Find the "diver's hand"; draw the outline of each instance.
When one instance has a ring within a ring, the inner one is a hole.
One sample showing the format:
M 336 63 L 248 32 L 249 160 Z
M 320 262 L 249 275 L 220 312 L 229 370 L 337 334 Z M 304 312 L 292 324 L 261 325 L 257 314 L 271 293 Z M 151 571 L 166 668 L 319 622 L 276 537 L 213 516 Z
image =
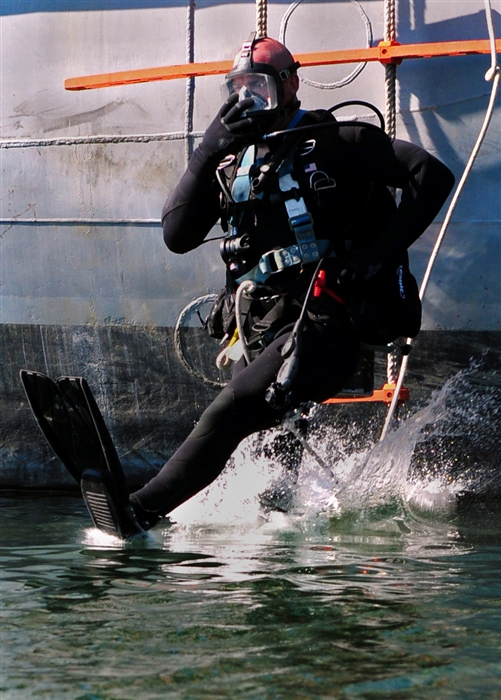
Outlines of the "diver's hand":
M 220 160 L 230 153 L 236 153 L 246 146 L 256 142 L 262 135 L 262 131 L 250 116 L 244 116 L 246 110 L 253 106 L 254 101 L 251 97 L 238 102 L 238 95 L 233 93 L 223 105 L 214 119 L 207 129 L 198 150 L 205 162 L 216 160 Z
M 351 251 L 340 263 L 337 275 L 337 283 L 342 297 L 348 297 L 359 294 L 364 291 L 370 283 L 374 281 L 383 269 L 384 263 L 381 257 L 376 252 L 370 250 L 363 250 Z

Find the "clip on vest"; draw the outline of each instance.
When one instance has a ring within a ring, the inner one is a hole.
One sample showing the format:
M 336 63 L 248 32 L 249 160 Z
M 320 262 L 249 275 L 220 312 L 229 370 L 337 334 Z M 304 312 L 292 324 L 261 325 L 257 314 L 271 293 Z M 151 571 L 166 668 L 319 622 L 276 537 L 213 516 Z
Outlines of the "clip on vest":
M 340 304 L 344 306 L 346 303 L 342 298 L 326 286 L 326 274 L 325 270 L 321 269 L 318 273 L 314 285 L 312 295 L 315 299 L 316 298 L 320 297 L 322 293 L 324 293 L 331 297 Z

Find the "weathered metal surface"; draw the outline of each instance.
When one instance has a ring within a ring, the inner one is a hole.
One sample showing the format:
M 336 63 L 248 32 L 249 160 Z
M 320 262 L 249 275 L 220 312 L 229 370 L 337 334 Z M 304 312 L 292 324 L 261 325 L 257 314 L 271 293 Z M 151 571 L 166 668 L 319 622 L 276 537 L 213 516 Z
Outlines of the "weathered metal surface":
M 0 406 L 0 488 L 34 488 L 69 489 L 77 487 L 46 445 L 28 406 L 18 375 L 22 367 L 44 372 L 54 378 L 62 374 L 84 375 L 94 392 L 116 445 L 131 484 L 137 485 L 154 474 L 188 434 L 201 412 L 218 392 L 194 379 L 178 361 L 173 345 L 172 329 L 118 326 L 73 327 L 5 325 L 2 330 L 0 349 L 4 360 L 1 365 L 2 399 Z M 501 332 L 422 332 L 413 348 L 406 384 L 411 390 L 411 409 L 422 406 L 446 380 L 476 362 L 479 366 L 475 376 L 487 386 L 501 385 Z M 344 421 L 361 420 L 366 440 L 381 429 L 386 409 L 382 406 L 322 407 L 322 416 L 326 425 Z M 209 375 L 213 350 L 200 338 L 193 338 L 195 346 L 206 349 L 196 360 Z M 378 380 L 383 381 L 385 366 L 381 356 L 378 361 Z
M 172 330 L 179 311 L 193 298 L 221 287 L 223 274 L 216 241 L 184 256 L 173 255 L 164 247 L 158 222 L 164 200 L 183 172 L 188 155 L 220 104 L 217 76 L 72 93 L 64 90 L 65 77 L 170 64 L 231 58 L 255 25 L 254 2 L 159 3 L 154 0 L 123 1 L 5 0 L 0 11 L 2 54 L 0 237 L 0 383 L 1 449 L 0 486 L 68 487 L 66 474 L 49 453 L 30 416 L 17 375 L 22 366 L 56 375 L 63 373 L 83 374 L 91 382 L 133 480 L 156 469 L 189 429 L 213 392 L 189 377 L 172 352 Z M 490 342 L 501 330 L 501 174 L 500 105 L 458 206 L 431 279 L 424 307 L 424 329 L 479 332 L 475 335 L 424 333 L 418 347 L 437 347 L 427 355 L 428 371 L 435 365 L 445 338 L 460 338 L 466 361 L 472 337 Z M 397 134 L 429 149 L 460 175 L 478 133 L 487 103 L 489 87 L 484 80 L 488 56 L 410 60 L 398 67 Z M 383 38 L 383 2 L 338 2 L 270 3 L 267 30 L 272 37 L 282 35 L 295 53 L 366 46 Z M 397 37 L 403 43 L 486 38 L 483 0 L 429 1 L 420 3 L 398 3 Z M 368 99 L 384 112 L 384 69 L 372 63 L 357 73 L 356 66 L 329 66 L 303 69 L 300 95 L 305 107 L 326 107 L 348 99 Z M 410 254 L 418 278 L 422 274 L 444 211 Z M 409 369 L 411 389 L 414 381 L 421 350 L 415 350 Z M 496 33 L 501 34 L 500 8 L 493 2 Z
M 8 1 L 2 5 L 2 103 L 1 128 L 2 150 L 2 189 L 0 203 L 0 247 L 2 266 L 0 323 L 49 323 L 69 325 L 121 320 L 127 323 L 172 325 L 179 310 L 190 298 L 219 287 L 217 244 L 182 258 L 170 254 L 163 246 L 159 228 L 146 222 L 159 219 L 164 198 L 180 177 L 190 150 L 221 102 L 217 77 L 200 78 L 190 84 L 182 80 L 72 93 L 64 90 L 63 79 L 72 75 L 184 62 L 190 50 L 197 61 L 231 57 L 254 24 L 254 3 L 204 3 L 193 10 L 172 1 L 163 6 L 143 0 L 133 3 L 67 5 L 63 2 L 42 0 L 38 3 Z M 501 263 L 501 182 L 500 109 L 498 105 L 485 142 L 456 211 L 429 289 L 424 327 L 485 330 L 501 329 L 501 299 L 498 270 Z M 488 86 L 484 79 L 489 56 L 461 57 L 407 61 L 398 67 L 397 134 L 431 150 L 460 175 L 478 133 L 487 102 Z M 351 48 L 377 42 L 383 34 L 382 3 L 303 3 L 292 9 L 280 3 L 269 5 L 268 31 L 273 36 L 281 33 L 293 52 Z M 481 0 L 446 3 L 430 0 L 415 7 L 398 2 L 398 39 L 404 43 L 486 37 L 486 23 Z M 384 71 L 381 65 L 369 64 L 350 83 L 347 79 L 355 66 L 328 66 L 303 69 L 300 94 L 305 106 L 326 107 L 342 100 L 364 98 L 384 110 Z M 417 256 L 428 255 L 433 240 L 430 234 L 418 244 Z M 501 34 L 500 12 L 494 7 L 495 29 Z M 114 221 L 145 221 L 145 225 L 114 225 Z M 23 225 L 22 220 L 41 220 L 47 223 Z M 167 140 L 146 141 L 162 133 Z M 109 221 L 109 225 L 87 223 L 92 220 Z M 228 16 L 233 30 L 228 34 Z
M 138 483 L 154 474 L 192 428 L 197 417 L 215 395 L 216 390 L 193 380 L 178 360 L 174 350 L 172 329 L 145 327 L 107 326 L 63 326 L 9 325 L 2 326 L 0 345 L 3 360 L 1 364 L 2 399 L 0 406 L 0 488 L 70 488 L 76 486 L 46 445 L 28 406 L 18 375 L 21 367 L 40 371 L 55 379 L 61 375 L 84 375 L 95 394 L 128 475 L 133 483 Z

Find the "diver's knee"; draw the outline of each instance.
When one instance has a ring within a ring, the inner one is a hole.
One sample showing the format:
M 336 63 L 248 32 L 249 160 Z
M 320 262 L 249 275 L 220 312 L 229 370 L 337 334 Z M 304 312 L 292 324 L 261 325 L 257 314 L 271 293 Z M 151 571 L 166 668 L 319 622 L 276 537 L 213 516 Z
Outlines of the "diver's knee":
M 229 387 L 225 387 L 216 398 L 203 413 L 198 423 L 188 437 L 193 438 L 203 437 L 213 430 L 217 423 L 225 417 L 233 414 L 235 400 L 234 391 Z

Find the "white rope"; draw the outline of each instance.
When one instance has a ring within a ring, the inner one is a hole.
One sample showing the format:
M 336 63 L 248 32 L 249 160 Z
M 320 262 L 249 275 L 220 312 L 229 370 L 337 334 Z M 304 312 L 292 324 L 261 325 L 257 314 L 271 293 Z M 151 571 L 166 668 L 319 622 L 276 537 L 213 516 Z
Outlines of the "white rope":
M 489 126 L 493 113 L 500 80 L 500 71 L 497 61 L 496 47 L 492 21 L 492 12 L 489 0 L 484 0 L 485 4 L 491 49 L 492 65 L 485 75 L 485 80 L 493 82 L 489 102 L 482 126 L 460 180 L 458 184 L 433 249 L 421 285 L 419 295 L 422 301 L 424 298 L 433 267 L 454 211 L 467 179 L 475 161 Z M 394 395 L 386 417 L 380 439 L 383 440 L 391 424 L 398 401 L 399 394 L 402 387 L 408 363 L 408 355 L 403 358 Z M 412 339 L 408 338 L 407 343 L 412 345 Z
M 385 123 L 386 131 L 389 137 L 394 140 L 396 136 L 396 99 L 397 89 L 396 84 L 397 68 L 396 64 L 385 64 Z M 395 0 L 385 0 L 384 5 L 384 41 L 396 41 L 396 13 Z M 397 350 L 392 350 L 387 357 L 387 382 L 390 384 L 395 384 L 398 378 L 398 374 L 401 355 L 397 354 Z M 396 192 L 392 188 L 392 193 L 395 198 Z
M 394 140 L 396 136 L 396 70 L 397 66 L 394 64 L 387 64 L 385 67 L 385 119 L 386 131 L 389 137 Z
M 490 0 L 484 0 L 490 45 L 491 59 L 491 66 L 485 75 L 485 80 L 489 82 L 494 80 L 496 73 L 499 73 L 499 68 L 497 61 L 496 41 L 493 22 L 491 5 Z
M 193 154 L 193 121 L 194 107 L 195 77 L 188 77 L 186 83 L 185 123 L 185 161 L 187 165 Z M 195 49 L 195 38 L 194 34 L 195 30 L 195 0 L 188 0 L 186 24 L 186 63 L 194 63 Z
M 171 133 L 148 134 L 122 135 L 104 135 L 65 137 L 58 137 L 42 139 L 6 139 L 0 140 L 0 148 L 6 149 L 13 148 L 24 148 L 81 145 L 104 144 L 135 143 L 146 143 L 158 141 L 164 141 L 181 140 L 185 138 L 185 132 L 169 132 Z M 205 132 L 192 132 L 192 138 L 202 137 Z
M 402 356 L 400 347 L 394 343 L 394 347 L 388 352 L 387 361 L 387 384 L 396 384 L 398 378 L 400 361 Z
M 95 218 L 90 217 L 70 218 L 57 217 L 49 218 L 37 218 L 29 219 L 16 217 L 4 218 L 0 218 L 0 225 L 8 225 L 12 226 L 16 225 L 27 226 L 50 226 L 54 225 L 81 226 L 87 225 L 92 226 L 161 226 L 161 220 L 150 218 L 113 219 Z
M 256 0 L 256 38 L 262 38 L 267 37 L 267 0 Z
M 396 13 L 395 0 L 385 0 L 384 5 L 384 41 L 396 41 Z

